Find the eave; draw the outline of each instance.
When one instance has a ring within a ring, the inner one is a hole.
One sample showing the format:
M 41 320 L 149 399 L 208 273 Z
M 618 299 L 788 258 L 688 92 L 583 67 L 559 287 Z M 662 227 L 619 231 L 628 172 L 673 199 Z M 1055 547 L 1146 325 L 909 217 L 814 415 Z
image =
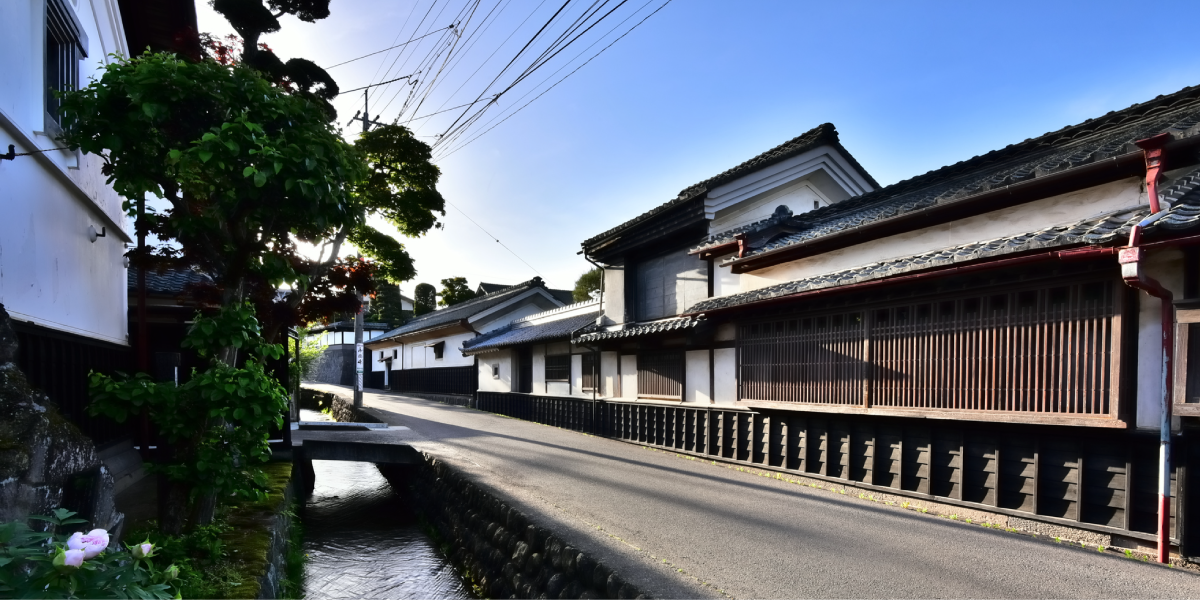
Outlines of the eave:
M 364 346 L 372 350 L 395 344 L 408 344 L 426 340 L 439 338 L 461 333 L 477 333 L 464 318 L 460 320 L 417 331 L 385 338 L 379 338 L 368 342 L 364 342 Z
M 913 211 L 903 215 L 849 229 L 797 244 L 736 259 L 726 264 L 733 273 L 745 273 L 828 252 L 916 229 L 938 225 L 1020 204 L 1051 197 L 1144 174 L 1145 165 L 1143 152 L 1136 151 L 1071 169 L 988 190 L 963 198 Z M 1197 163 L 1196 157 L 1189 154 L 1200 145 L 1200 136 L 1192 136 L 1166 145 L 1168 169 L 1182 168 Z

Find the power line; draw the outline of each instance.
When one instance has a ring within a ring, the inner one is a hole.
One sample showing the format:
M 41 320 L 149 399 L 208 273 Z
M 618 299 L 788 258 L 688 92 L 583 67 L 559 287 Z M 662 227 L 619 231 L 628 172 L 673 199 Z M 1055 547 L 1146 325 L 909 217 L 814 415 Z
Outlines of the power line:
M 406 124 L 413 121 L 427 118 L 439 114 L 460 108 L 466 107 L 479 102 L 478 100 L 477 102 L 468 103 L 438 111 L 430 114 L 414 117 L 402 122 L 401 124 Z M 423 136 L 426 137 L 439 137 L 437 136 Z
M 349 90 L 343 91 L 339 93 L 348 93 L 362 90 L 378 86 L 383 85 L 410 78 L 413 75 L 407 75 L 402 77 L 396 78 L 388 81 L 372 84 Z
M 603 4 L 595 2 L 563 33 L 530 65 L 526 67 L 525 71 L 500 93 L 506 93 L 534 72 L 539 69 L 605 19 L 628 1 L 623 0 L 577 35 L 564 44 L 559 44 L 585 24 L 590 17 L 603 9 L 608 0 L 604 0 Z M 442 146 L 462 135 L 468 127 L 474 124 L 487 108 L 495 104 L 494 100 L 480 109 L 472 118 L 455 128 L 448 129 L 434 146 Z
M 539 271 L 522 258 L 514 251 L 502 242 L 495 236 L 482 227 L 480 224 L 473 219 L 464 211 L 452 203 L 447 200 L 445 202 L 454 208 L 486 234 L 493 239 L 519 260 L 540 276 L 543 276 Z
M 336 64 L 323 69 L 327 70 L 353 62 L 381 53 L 389 51 L 393 49 L 405 46 L 409 44 L 420 40 L 424 38 L 447 29 L 452 29 L 456 26 L 452 24 L 445 28 L 434 31 L 403 43 L 399 44 L 365 55 Z
M 527 103 L 511 113 L 499 122 L 455 148 L 441 155 L 438 159 L 443 159 L 458 151 L 467 145 L 478 139 L 534 102 L 569 77 L 581 69 L 597 57 L 626 36 L 655 14 L 667 6 L 673 0 L 667 0 L 664 3 L 616 39 L 587 60 L 578 67 L 556 82 Z

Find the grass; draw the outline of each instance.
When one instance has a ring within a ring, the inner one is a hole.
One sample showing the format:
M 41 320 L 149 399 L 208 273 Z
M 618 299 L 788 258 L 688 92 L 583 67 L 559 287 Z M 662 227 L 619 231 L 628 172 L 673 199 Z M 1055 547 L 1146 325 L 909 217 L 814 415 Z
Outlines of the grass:
M 162 564 L 175 563 L 181 570 L 179 585 L 181 596 L 187 598 L 257 598 L 260 591 L 259 577 L 266 573 L 272 534 L 270 529 L 277 511 L 281 509 L 291 474 L 291 463 L 268 463 L 264 468 L 268 478 L 268 492 L 265 501 L 220 506 L 213 524 L 196 528 L 180 536 L 165 536 L 157 532 L 157 525 L 153 520 L 131 529 L 128 539 L 141 541 L 148 538 L 158 546 L 163 557 Z M 293 517 L 291 541 L 282 593 L 288 597 L 299 597 L 302 589 L 303 556 L 300 548 L 302 532 Z M 290 507 L 283 509 L 294 517 Z

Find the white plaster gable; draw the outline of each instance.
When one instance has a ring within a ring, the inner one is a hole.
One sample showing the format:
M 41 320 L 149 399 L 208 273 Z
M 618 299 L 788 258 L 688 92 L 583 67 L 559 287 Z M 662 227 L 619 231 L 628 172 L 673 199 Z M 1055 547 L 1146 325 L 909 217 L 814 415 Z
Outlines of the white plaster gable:
M 823 145 L 738 178 L 708 191 L 705 200 L 705 217 L 710 220 L 716 220 L 724 210 L 726 215 L 737 213 L 736 206 L 746 202 L 759 203 L 792 189 L 799 189 L 806 179 L 810 190 L 827 203 L 837 202 L 875 189 L 873 185 L 858 172 L 847 158 L 833 146 Z M 791 207 L 795 213 L 811 210 L 811 200 L 807 207 Z M 715 222 L 710 232 L 716 232 L 729 227 L 716 228 Z
M 564 306 L 561 302 L 542 287 L 535 287 L 515 297 L 469 317 L 467 321 L 473 324 L 486 323 L 488 327 L 484 330 L 476 326 L 476 330 L 482 333 L 506 324 L 512 320 L 540 312 L 544 310 Z M 513 314 L 518 312 L 522 314 Z

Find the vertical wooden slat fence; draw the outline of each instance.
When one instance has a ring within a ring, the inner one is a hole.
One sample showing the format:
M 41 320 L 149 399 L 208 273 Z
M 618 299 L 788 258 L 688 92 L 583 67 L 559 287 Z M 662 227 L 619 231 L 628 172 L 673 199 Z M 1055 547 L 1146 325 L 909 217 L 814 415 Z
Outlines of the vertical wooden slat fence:
M 1013 424 L 986 425 L 960 422 L 936 423 L 904 418 L 662 405 L 501 393 L 477 392 L 475 408 L 601 436 L 877 490 L 881 492 L 960 505 L 1152 541 L 1154 529 L 1157 437 L 1120 431 L 1101 438 L 1080 430 Z M 1172 490 L 1177 489 L 1178 467 L 1172 474 Z M 1179 514 L 1174 490 L 1172 515 Z

